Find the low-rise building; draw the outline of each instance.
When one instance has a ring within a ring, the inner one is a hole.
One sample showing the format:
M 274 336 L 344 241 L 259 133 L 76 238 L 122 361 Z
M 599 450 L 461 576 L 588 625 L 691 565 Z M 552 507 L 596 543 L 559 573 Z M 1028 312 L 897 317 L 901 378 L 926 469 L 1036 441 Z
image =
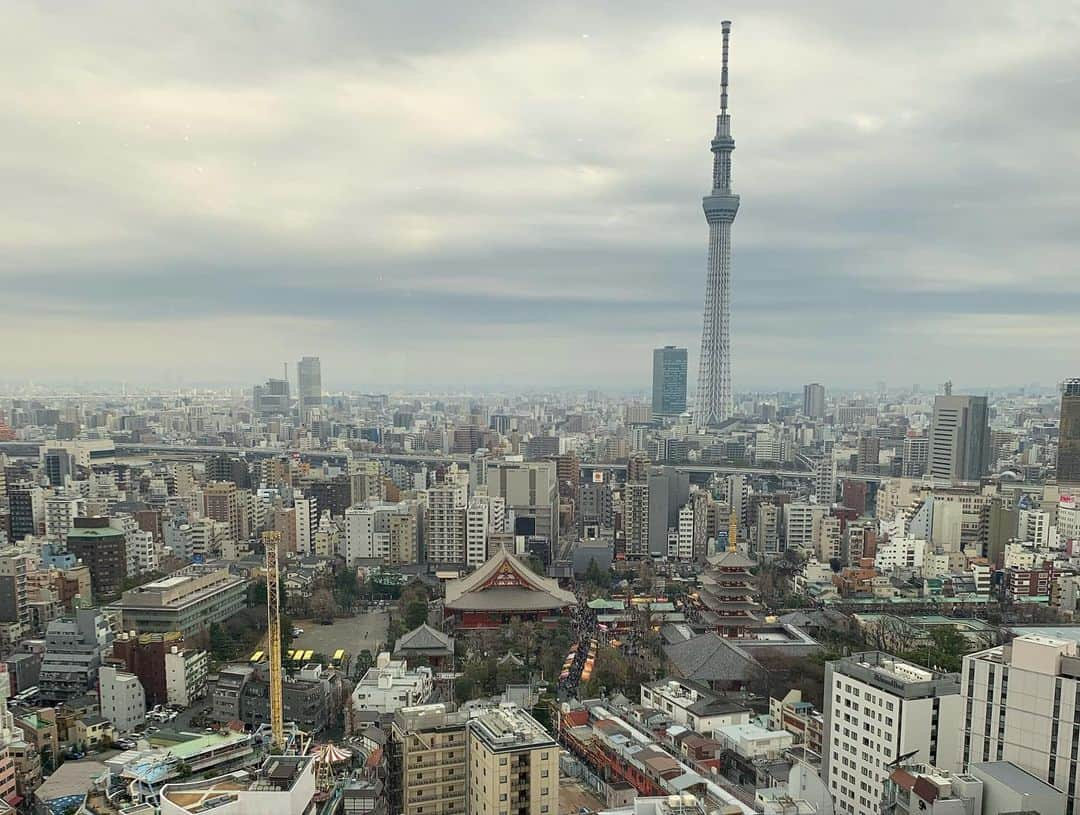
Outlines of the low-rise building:
M 339 673 L 324 670 L 320 664 L 308 664 L 284 677 L 282 684 L 282 699 L 284 719 L 293 722 L 301 729 L 309 733 L 317 733 L 323 730 L 337 714 L 343 701 L 342 679 Z M 240 693 L 239 720 L 253 728 L 270 722 L 270 692 L 269 671 L 267 663 L 259 663 L 243 685 Z
M 80 749 L 85 750 L 109 745 L 118 734 L 125 731 L 119 731 L 109 719 L 99 715 L 89 715 L 74 720 L 72 728 L 73 732 L 69 734 L 69 740 Z
M 316 782 L 313 756 L 284 755 L 268 757 L 256 774 L 240 771 L 210 779 L 166 784 L 162 789 L 160 797 L 161 815 L 199 815 L 211 809 L 215 815 L 260 815 L 265 812 L 280 815 L 311 815 L 316 809 Z
M 433 691 L 433 672 L 427 666 L 409 670 L 406 660 L 393 660 L 388 652 L 378 654 L 375 666 L 369 669 L 355 687 L 352 694 L 352 709 L 356 711 L 373 710 L 382 713 L 392 713 L 400 708 L 421 705 L 427 701 Z
M 210 709 L 208 713 L 211 720 L 220 723 L 241 720 L 241 698 L 244 688 L 254 672 L 254 666 L 247 664 L 233 664 L 224 666 L 214 675 L 207 677 L 207 688 L 210 699 Z
M 795 744 L 801 744 L 816 755 L 820 756 L 822 748 L 823 716 L 811 703 L 803 701 L 800 690 L 790 690 L 782 699 L 770 698 L 770 719 L 773 727 L 785 729 L 793 735 Z
M 674 723 L 684 726 L 706 737 L 712 736 L 717 728 L 728 725 L 750 724 L 751 710 L 733 703 L 697 683 L 668 678 L 641 685 L 641 702 L 643 706 L 660 710 L 669 715 Z
M 123 616 L 123 628 L 141 633 L 179 631 L 185 637 L 192 637 L 217 622 L 222 622 L 244 608 L 246 600 L 246 581 L 225 568 L 201 564 L 193 564 L 166 577 L 125 592 L 117 605 Z
M 725 748 L 731 750 L 741 757 L 752 760 L 766 759 L 773 760 L 778 758 L 794 744 L 794 736 L 788 730 L 770 730 L 751 723 L 722 726 L 715 729 L 713 737 Z

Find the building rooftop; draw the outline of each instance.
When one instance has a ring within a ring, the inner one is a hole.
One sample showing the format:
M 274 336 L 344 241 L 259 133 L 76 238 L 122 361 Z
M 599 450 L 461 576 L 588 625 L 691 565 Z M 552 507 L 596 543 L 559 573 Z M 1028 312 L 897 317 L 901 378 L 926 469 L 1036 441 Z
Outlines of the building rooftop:
M 838 666 L 842 673 L 903 698 L 921 698 L 954 694 L 960 692 L 959 674 L 935 671 L 880 651 L 867 651 L 853 654 L 829 664 Z
M 1044 795 L 1058 790 L 1011 762 L 1005 761 L 995 761 L 993 762 L 981 762 L 971 763 L 969 769 L 973 774 L 989 776 L 997 780 L 1010 789 L 1023 795 Z
M 548 745 L 555 745 L 553 738 L 543 726 L 524 710 L 511 706 L 503 706 L 485 712 L 471 720 L 472 730 L 492 751 L 513 750 Z
M 285 755 L 268 757 L 256 774 L 240 771 L 214 778 L 190 782 L 168 784 L 162 788 L 161 795 L 164 800 L 189 812 L 200 813 L 238 801 L 244 792 L 289 792 L 309 770 L 314 758 L 310 756 Z
M 122 609 L 136 608 L 177 610 L 182 609 L 229 588 L 242 586 L 245 581 L 241 577 L 231 574 L 228 569 L 198 564 L 193 564 L 169 576 L 124 592 L 121 599 L 117 604 Z
M 67 761 L 54 771 L 35 792 L 35 797 L 40 801 L 46 802 L 77 795 L 80 801 L 94 780 L 109 772 L 105 764 L 88 759 L 77 761 Z

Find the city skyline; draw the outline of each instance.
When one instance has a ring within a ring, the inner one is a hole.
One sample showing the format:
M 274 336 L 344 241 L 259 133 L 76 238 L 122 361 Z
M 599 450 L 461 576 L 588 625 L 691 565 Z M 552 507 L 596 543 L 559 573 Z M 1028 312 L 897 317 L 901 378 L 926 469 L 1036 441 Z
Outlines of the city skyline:
M 807 12 L 732 3 L 715 13 L 695 4 L 661 20 L 648 9 L 505 15 L 467 4 L 452 21 L 432 12 L 428 27 L 387 8 L 352 14 L 302 6 L 189 13 L 115 5 L 113 13 L 14 6 L 1 95 L 8 101 L 10 157 L 0 168 L 6 188 L 3 279 L 8 307 L 0 331 L 4 347 L 35 350 L 6 358 L 3 379 L 258 382 L 307 349 L 323 358 L 328 382 L 462 382 L 647 388 L 652 347 L 686 345 L 695 371 L 699 344 L 702 248 L 699 204 L 708 126 L 718 106 L 720 16 L 734 18 L 738 29 L 739 190 L 748 194 L 735 244 L 732 349 L 735 392 L 820 381 L 831 390 L 884 380 L 933 387 L 960 369 L 970 381 L 1054 383 L 1075 374 L 1064 355 L 1080 342 L 1069 261 L 1078 240 L 1069 222 L 1080 183 L 1071 154 L 1072 110 L 1060 103 L 1080 60 L 1076 16 L 1062 3 L 1025 17 L 1021 6 L 879 9 L 839 3 Z

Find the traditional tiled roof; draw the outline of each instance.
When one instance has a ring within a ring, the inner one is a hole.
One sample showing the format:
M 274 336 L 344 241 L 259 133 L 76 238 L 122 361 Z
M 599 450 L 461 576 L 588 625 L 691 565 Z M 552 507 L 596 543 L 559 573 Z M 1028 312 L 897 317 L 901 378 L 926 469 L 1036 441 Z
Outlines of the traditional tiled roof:
M 664 650 L 682 676 L 693 681 L 704 683 L 719 681 L 748 681 L 762 675 L 765 671 L 756 659 L 715 633 L 710 632 L 679 643 L 668 645 Z
M 401 636 L 397 641 L 394 648 L 394 657 L 403 652 L 452 655 L 454 651 L 454 639 L 424 623 L 417 628 Z
M 577 603 L 573 593 L 560 588 L 556 580 L 541 577 L 533 572 L 520 560 L 503 547 L 472 574 L 446 583 L 444 607 L 451 610 L 474 611 L 533 611 L 562 608 Z

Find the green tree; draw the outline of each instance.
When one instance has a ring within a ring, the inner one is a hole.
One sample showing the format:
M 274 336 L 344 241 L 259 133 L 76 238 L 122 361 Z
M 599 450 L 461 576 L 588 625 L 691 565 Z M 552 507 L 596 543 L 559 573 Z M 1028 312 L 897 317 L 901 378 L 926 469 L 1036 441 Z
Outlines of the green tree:
M 332 620 L 337 612 L 337 605 L 333 594 L 329 591 L 325 589 L 315 591 L 311 599 L 311 608 L 313 616 L 318 620 L 323 621 Z
M 406 630 L 412 630 L 423 624 L 428 619 L 428 603 L 425 601 L 415 600 L 411 600 L 405 608 L 404 623 Z
M 265 608 L 267 605 L 267 588 L 265 580 L 256 580 L 248 584 L 247 589 L 247 606 L 251 608 Z
M 221 624 L 215 622 L 211 624 L 209 632 L 209 649 L 214 659 L 218 661 L 225 661 L 232 658 L 233 654 L 233 644 L 231 639 Z
M 360 594 L 360 589 L 355 571 L 347 567 L 339 570 L 335 576 L 334 585 L 334 593 L 336 601 L 341 608 L 347 610 L 352 610 L 359 600 Z

